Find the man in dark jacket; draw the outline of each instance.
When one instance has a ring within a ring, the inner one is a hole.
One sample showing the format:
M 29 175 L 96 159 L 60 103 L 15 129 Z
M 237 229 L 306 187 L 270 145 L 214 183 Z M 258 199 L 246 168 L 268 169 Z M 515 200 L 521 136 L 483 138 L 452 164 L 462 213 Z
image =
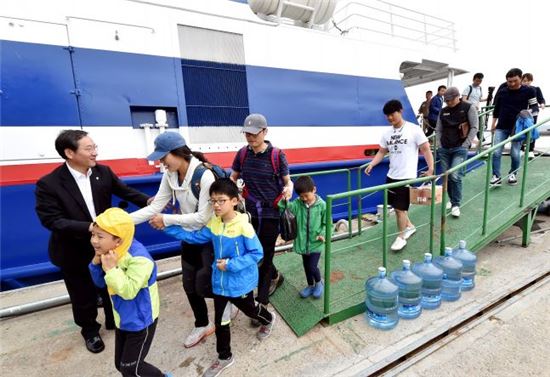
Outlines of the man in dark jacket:
M 440 158 L 441 166 L 444 171 L 448 170 L 466 160 L 468 155 L 468 150 L 476 136 L 479 126 L 477 111 L 476 107 L 469 102 L 461 100 L 459 90 L 455 87 L 449 87 L 444 95 L 444 99 L 447 106 L 443 108 L 438 119 L 436 127 L 436 142 L 439 147 L 437 153 Z M 462 198 L 462 171 L 457 171 L 449 175 L 448 188 L 449 199 L 448 206 L 451 210 L 452 217 L 460 217 L 460 206 Z
M 444 102 L 444 95 L 446 90 L 446 86 L 440 85 L 438 89 L 437 95 L 431 99 L 429 106 L 428 118 L 429 124 L 428 132 L 425 133 L 428 138 L 435 130 L 438 118 Z
M 148 196 L 126 185 L 107 167 L 96 163 L 97 147 L 84 130 L 65 130 L 60 133 L 55 142 L 55 149 L 66 162 L 38 181 L 36 185 L 36 212 L 43 226 L 51 231 L 48 249 L 51 262 L 60 268 L 71 300 L 74 321 L 79 326 L 87 348 L 90 352 L 97 353 L 104 349 L 104 344 L 99 334 L 100 325 L 97 321 L 97 292 L 87 267 L 95 253 L 90 241 L 92 225 L 97 216 L 112 206 L 111 201 L 113 194 L 142 207 L 147 204 Z M 109 295 L 105 289 L 100 292 L 103 302 L 107 329 L 114 329 L 115 325 Z
M 522 71 L 518 68 L 513 68 L 506 73 L 506 85 L 501 85 L 495 97 L 495 107 L 493 113 L 493 120 L 491 130 L 493 133 L 493 144 L 497 144 L 502 142 L 513 135 L 517 117 L 521 110 L 531 110 L 532 117 L 538 115 L 538 107 L 536 95 L 534 88 L 522 85 Z M 521 141 L 511 143 L 511 149 L 510 153 L 512 162 L 508 177 L 508 184 L 513 185 L 517 185 L 517 172 L 520 166 L 520 153 Z M 500 171 L 502 151 L 503 147 L 496 149 L 493 155 L 493 175 L 491 179 L 491 185 L 498 186 L 502 183 Z

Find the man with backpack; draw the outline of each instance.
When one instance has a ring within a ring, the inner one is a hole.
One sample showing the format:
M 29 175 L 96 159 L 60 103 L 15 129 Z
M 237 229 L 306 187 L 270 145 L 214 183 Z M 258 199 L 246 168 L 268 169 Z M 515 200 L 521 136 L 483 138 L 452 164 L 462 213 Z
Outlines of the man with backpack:
M 482 81 L 484 77 L 483 73 L 476 73 L 473 77 L 473 81 L 471 85 L 469 85 L 463 90 L 462 95 L 462 100 L 471 103 L 478 111 L 480 108 L 480 102 L 483 102 L 487 100 L 486 98 L 483 98 L 483 93 L 481 85 Z
M 499 144 L 514 134 L 516 121 L 521 110 L 530 110 L 532 116 L 538 115 L 538 105 L 536 95 L 534 88 L 522 85 L 522 70 L 518 68 L 511 68 L 506 75 L 506 83 L 499 88 L 495 97 L 495 107 L 493 113 L 493 120 L 491 130 L 493 134 L 493 145 Z M 511 155 L 511 166 L 508 177 L 508 184 L 513 185 L 517 185 L 517 172 L 520 166 L 520 153 L 521 141 L 515 139 L 511 144 L 510 157 Z M 502 182 L 500 171 L 503 145 L 495 150 L 492 165 L 493 175 L 490 182 L 492 186 L 500 186 Z
M 283 197 L 289 200 L 292 195 L 293 185 L 290 178 L 287 159 L 283 151 L 273 146 L 265 138 L 268 131 L 266 118 L 260 114 L 251 114 L 245 119 L 242 131 L 245 135 L 248 145 L 239 150 L 233 161 L 231 179 L 236 182 L 241 177 L 245 184 L 243 195 L 245 199 L 246 209 L 250 212 L 252 224 L 264 249 L 264 257 L 259 267 L 259 283 L 256 301 L 265 306 L 269 304 L 269 297 L 283 281 L 283 277 L 273 264 L 273 260 L 275 245 L 279 232 L 279 212 L 277 208 L 277 201 Z

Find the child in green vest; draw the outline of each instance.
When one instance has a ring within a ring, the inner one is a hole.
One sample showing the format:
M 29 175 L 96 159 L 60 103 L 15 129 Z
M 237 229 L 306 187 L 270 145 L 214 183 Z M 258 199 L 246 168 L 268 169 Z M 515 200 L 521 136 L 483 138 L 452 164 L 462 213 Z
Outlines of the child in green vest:
M 325 240 L 324 236 L 326 223 L 325 219 L 326 205 L 323 199 L 316 194 L 316 187 L 314 182 L 310 176 L 302 176 L 297 179 L 294 185 L 294 189 L 299 198 L 293 201 L 288 203 L 284 200 L 279 201 L 278 205 L 281 212 L 284 211 L 287 206 L 296 217 L 297 223 L 297 236 L 293 243 L 293 250 L 302 256 L 304 269 L 308 285 L 298 293 L 303 299 L 312 296 L 317 299 L 322 296 L 324 288 L 318 264 Z

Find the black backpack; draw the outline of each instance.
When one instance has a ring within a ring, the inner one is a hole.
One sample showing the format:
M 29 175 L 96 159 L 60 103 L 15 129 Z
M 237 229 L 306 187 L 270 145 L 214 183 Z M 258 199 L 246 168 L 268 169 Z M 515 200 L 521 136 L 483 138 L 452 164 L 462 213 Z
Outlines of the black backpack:
M 213 174 L 215 179 L 216 180 L 220 178 L 230 178 L 230 173 L 225 170 L 220 166 L 209 163 L 203 162 L 202 164 L 196 167 L 191 179 L 191 190 L 195 198 L 199 201 L 200 189 L 200 183 L 202 176 L 206 170 L 210 170 Z

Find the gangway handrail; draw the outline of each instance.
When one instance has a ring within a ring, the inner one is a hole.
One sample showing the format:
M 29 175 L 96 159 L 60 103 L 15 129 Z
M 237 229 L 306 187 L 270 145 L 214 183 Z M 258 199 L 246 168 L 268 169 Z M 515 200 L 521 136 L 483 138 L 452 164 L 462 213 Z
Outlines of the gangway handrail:
M 388 189 L 431 181 L 432 185 L 432 199 L 436 196 L 436 188 L 435 181 L 441 178 L 443 179 L 441 210 L 440 243 L 440 254 L 443 255 L 445 246 L 445 226 L 448 176 L 474 162 L 488 156 L 487 162 L 483 216 L 482 236 L 487 234 L 487 218 L 489 195 L 490 179 L 492 171 L 492 157 L 495 150 L 525 135 L 526 139 L 525 157 L 529 152 L 532 130 L 550 122 L 550 117 L 498 143 L 440 174 L 428 176 L 359 189 L 341 193 L 327 195 L 326 200 L 327 207 L 326 212 L 326 220 L 325 239 L 330 240 L 332 228 L 332 205 L 333 201 L 371 193 L 383 190 L 384 194 L 382 221 L 382 254 L 383 266 L 387 268 L 387 225 Z M 324 274 L 325 280 L 324 311 L 325 317 L 330 314 L 331 285 L 330 281 L 331 273 L 331 242 L 325 242 L 325 269 Z M 522 183 L 519 207 L 524 208 L 525 187 L 528 167 L 528 158 L 524 157 Z M 433 254 L 434 223 L 433 214 L 435 210 L 435 201 L 431 201 L 430 241 L 430 250 Z M 358 218 L 362 217 L 360 212 Z

